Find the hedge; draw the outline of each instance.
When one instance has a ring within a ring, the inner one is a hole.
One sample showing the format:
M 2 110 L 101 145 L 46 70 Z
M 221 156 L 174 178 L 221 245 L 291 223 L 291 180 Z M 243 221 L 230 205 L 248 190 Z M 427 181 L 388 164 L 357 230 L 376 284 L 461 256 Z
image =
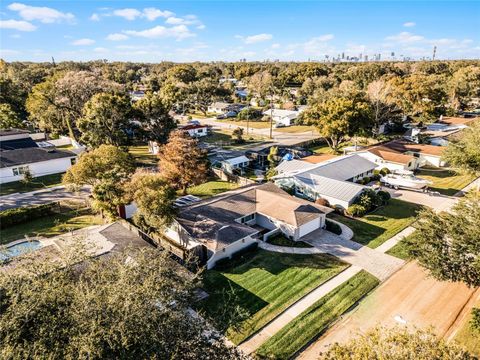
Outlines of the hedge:
M 342 230 L 340 226 L 336 223 L 328 219 L 326 219 L 326 230 L 327 230 L 335 234 L 340 235 L 342 232 Z
M 22 224 L 41 217 L 52 215 L 54 212 L 54 208 L 59 205 L 56 203 L 50 203 L 48 204 L 39 205 L 28 207 L 22 207 L 0 211 L 0 229 L 4 229 L 15 225 Z

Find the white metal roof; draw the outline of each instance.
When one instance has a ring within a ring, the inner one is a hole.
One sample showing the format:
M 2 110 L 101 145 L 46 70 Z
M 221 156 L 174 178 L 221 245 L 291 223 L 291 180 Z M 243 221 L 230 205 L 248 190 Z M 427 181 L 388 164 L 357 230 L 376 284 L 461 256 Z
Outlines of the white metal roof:
M 312 168 L 316 166 L 316 164 L 309 163 L 305 161 L 294 159 L 292 160 L 283 160 L 276 168 L 278 174 L 280 174 L 294 171 L 305 170 Z
M 326 196 L 340 200 L 349 202 L 355 198 L 365 187 L 361 185 L 351 182 L 344 181 L 340 181 L 335 179 L 310 174 L 306 176 L 296 176 L 297 181 L 301 182 L 315 190 L 315 192 L 321 196 Z
M 236 165 L 242 163 L 249 162 L 249 159 L 245 156 L 243 155 L 238 157 L 232 158 L 225 160 L 223 160 L 231 165 Z

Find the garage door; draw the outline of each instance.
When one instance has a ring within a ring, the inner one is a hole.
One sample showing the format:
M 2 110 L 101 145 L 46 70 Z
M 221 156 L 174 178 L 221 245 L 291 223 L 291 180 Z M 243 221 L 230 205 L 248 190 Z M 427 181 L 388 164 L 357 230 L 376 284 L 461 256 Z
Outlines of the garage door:
M 299 231 L 299 237 L 305 236 L 306 235 L 313 231 L 318 229 L 320 226 L 320 218 L 315 219 L 307 223 L 300 226 Z

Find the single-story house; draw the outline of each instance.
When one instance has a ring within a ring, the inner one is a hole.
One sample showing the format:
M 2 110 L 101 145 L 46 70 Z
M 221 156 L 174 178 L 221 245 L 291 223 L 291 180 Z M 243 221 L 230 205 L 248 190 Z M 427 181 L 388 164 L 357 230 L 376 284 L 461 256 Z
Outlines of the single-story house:
M 295 120 L 299 115 L 300 113 L 299 111 L 291 110 L 274 109 L 270 109 L 263 112 L 263 116 L 268 116 L 272 118 L 274 123 L 276 127 L 289 126 L 293 124 Z
M 428 166 L 442 167 L 446 165 L 446 164 L 441 158 L 444 148 L 441 146 L 430 145 L 424 144 L 418 144 L 402 140 L 394 140 L 381 145 L 386 148 L 402 154 L 412 156 L 418 159 L 417 167 Z
M 134 102 L 143 99 L 145 96 L 145 92 L 140 90 L 136 90 L 134 91 L 130 91 L 129 93 L 130 99 Z
M 387 168 L 393 172 L 399 170 L 410 170 L 412 171 L 419 167 L 419 159 L 411 155 L 407 155 L 397 151 L 393 150 L 381 145 L 377 145 L 355 153 L 364 158 L 377 164 L 377 170 L 382 170 L 380 169 Z
M 188 125 L 181 127 L 180 130 L 186 132 L 192 137 L 200 137 L 207 136 L 208 134 L 208 127 L 207 125 L 195 124 L 188 124 Z
M 54 148 L 45 148 L 34 147 L 30 148 L 22 148 L 11 150 L 4 150 L 0 151 L 0 183 L 5 183 L 22 180 L 26 172 L 30 172 L 33 177 L 37 177 L 41 176 L 66 172 L 76 160 L 77 154 L 67 150 L 61 150 Z
M 340 156 L 317 164 L 313 164 L 305 161 L 298 161 L 292 165 L 293 170 L 287 171 L 287 165 L 282 162 L 277 168 L 278 175 L 273 177 L 275 184 L 285 188 L 293 188 L 296 195 L 315 201 L 320 198 L 328 200 L 330 205 L 348 208 L 363 191 L 365 187 L 354 182 L 372 176 L 377 164 L 356 154 L 349 154 L 351 155 Z
M 199 247 L 205 248 L 208 269 L 214 267 L 217 261 L 224 258 L 229 258 L 238 251 L 252 244 L 266 239 L 273 234 L 281 233 L 295 241 L 312 232 L 325 226 L 325 216 L 331 209 L 291 196 L 270 182 L 262 185 L 250 186 L 225 193 L 191 205 L 180 208 L 174 221 L 163 233 L 166 238 L 188 249 Z
M 208 154 L 208 157 L 212 167 L 222 169 L 225 173 L 229 174 L 233 174 L 235 172 L 242 174 L 249 165 L 250 161 L 249 158 L 246 157 L 244 152 L 220 149 L 218 149 Z
M 222 114 L 226 112 L 231 104 L 230 103 L 222 102 L 214 102 L 207 108 L 207 112 L 211 113 Z

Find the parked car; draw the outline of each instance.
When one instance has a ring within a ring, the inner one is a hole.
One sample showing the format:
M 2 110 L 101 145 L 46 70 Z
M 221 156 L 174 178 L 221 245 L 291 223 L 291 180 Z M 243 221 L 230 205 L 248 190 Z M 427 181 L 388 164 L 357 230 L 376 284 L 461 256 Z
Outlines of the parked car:
M 218 115 L 216 118 L 218 119 L 222 119 L 233 118 L 237 116 L 237 112 L 233 111 L 229 111 L 223 114 Z

